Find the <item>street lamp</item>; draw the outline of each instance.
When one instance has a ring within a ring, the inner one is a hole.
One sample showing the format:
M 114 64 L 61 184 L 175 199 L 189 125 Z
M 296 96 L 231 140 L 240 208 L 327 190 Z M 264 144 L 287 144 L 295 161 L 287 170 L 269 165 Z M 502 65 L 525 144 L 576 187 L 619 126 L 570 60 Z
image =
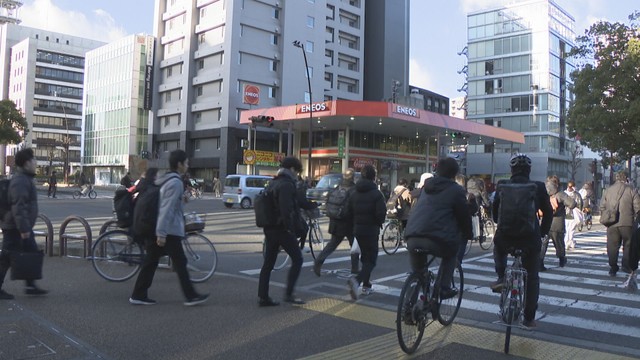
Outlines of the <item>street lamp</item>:
M 301 49 L 303 54 L 306 71 L 307 77 L 309 96 L 309 112 L 310 116 L 309 118 L 308 141 L 308 174 L 309 180 L 313 180 L 312 178 L 313 174 L 312 169 L 312 136 L 313 116 L 312 93 L 311 86 L 309 69 L 306 54 L 304 47 L 300 41 L 296 40 L 292 44 L 296 47 Z

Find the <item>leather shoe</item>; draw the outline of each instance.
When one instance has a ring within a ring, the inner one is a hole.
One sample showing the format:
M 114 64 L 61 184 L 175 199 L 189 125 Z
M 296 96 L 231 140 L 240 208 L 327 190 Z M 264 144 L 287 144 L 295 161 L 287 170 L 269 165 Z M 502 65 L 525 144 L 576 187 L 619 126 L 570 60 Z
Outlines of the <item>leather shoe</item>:
M 303 305 L 307 303 L 303 300 L 299 298 L 294 297 L 293 295 L 289 295 L 284 298 L 284 301 L 292 304 L 299 305 Z
M 27 295 L 31 295 L 40 296 L 48 294 L 48 291 L 34 286 L 30 286 L 25 288 L 25 294 Z
M 275 301 L 269 297 L 268 298 L 264 298 L 259 300 L 259 306 L 262 307 L 278 306 L 280 303 L 276 301 Z

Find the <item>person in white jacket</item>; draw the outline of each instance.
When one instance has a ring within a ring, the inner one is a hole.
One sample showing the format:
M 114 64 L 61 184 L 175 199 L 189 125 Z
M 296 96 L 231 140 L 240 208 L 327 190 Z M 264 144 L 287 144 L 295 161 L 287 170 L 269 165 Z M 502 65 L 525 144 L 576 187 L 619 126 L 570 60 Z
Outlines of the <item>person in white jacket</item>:
M 566 231 L 564 240 L 566 249 L 574 249 L 576 244 L 574 237 L 575 231 L 576 226 L 582 221 L 583 214 L 582 213 L 583 203 L 582 198 L 578 192 L 575 188 L 575 182 L 570 180 L 567 184 L 567 188 L 564 192 L 575 201 L 576 205 L 574 208 L 566 208 L 565 227 Z

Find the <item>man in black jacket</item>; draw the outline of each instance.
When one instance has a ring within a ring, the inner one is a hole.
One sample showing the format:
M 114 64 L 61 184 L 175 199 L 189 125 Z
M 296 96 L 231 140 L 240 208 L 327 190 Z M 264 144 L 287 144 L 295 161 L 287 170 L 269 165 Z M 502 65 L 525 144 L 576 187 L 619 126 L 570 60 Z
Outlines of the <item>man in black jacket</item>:
M 300 227 L 298 223 L 301 219 L 299 206 L 297 200 L 296 182 L 298 173 L 302 172 L 302 164 L 296 157 L 285 157 L 276 176 L 271 182 L 269 186 L 273 190 L 278 216 L 277 225 L 263 228 L 265 236 L 265 252 L 263 265 L 260 272 L 258 293 L 259 299 L 259 306 L 278 306 L 278 302 L 269 297 L 269 287 L 270 275 L 275 264 L 280 247 L 288 254 L 292 262 L 287 281 L 284 301 L 294 304 L 305 304 L 303 300 L 295 297 L 293 293 L 296 282 L 299 276 L 303 261 L 302 253 L 296 238 L 296 228 Z
M 351 247 L 353 244 L 353 223 L 352 218 L 348 217 L 339 219 L 330 217 L 328 232 L 332 235 L 331 240 L 327 243 L 322 251 L 315 260 L 313 270 L 317 276 L 321 276 L 321 269 L 322 265 L 328 256 L 335 251 L 338 245 L 342 242 L 345 236 L 348 240 Z M 355 190 L 354 176 L 356 172 L 351 168 L 347 168 L 343 174 L 342 183 L 338 186 L 347 190 L 347 202 Z M 359 254 L 351 254 L 351 273 L 356 275 L 359 271 Z
M 3 235 L 2 248 L 0 255 L 0 299 L 7 300 L 14 299 L 14 296 L 1 289 L 6 273 L 10 267 L 10 251 L 37 252 L 38 248 L 34 236 L 33 230 L 38 214 L 37 190 L 34 181 L 36 162 L 32 148 L 26 148 L 17 152 L 15 156 L 16 171 L 10 182 L 8 194 L 11 208 L 3 217 L 1 226 Z M 36 280 L 26 280 L 25 294 L 30 295 L 44 295 L 49 292 L 34 285 Z
M 350 196 L 347 209 L 347 216 L 352 216 L 354 227 L 354 235 L 357 241 L 361 251 L 361 256 L 362 268 L 357 276 L 349 278 L 348 283 L 348 289 L 353 300 L 357 300 L 358 296 L 358 289 L 361 283 L 365 293 L 370 292 L 371 287 L 370 278 L 372 270 L 376 266 L 378 250 L 378 241 L 379 233 L 386 216 L 386 205 L 383 194 L 378 189 L 375 183 L 376 173 L 376 169 L 370 165 L 365 165 L 361 171 L 362 178 L 355 185 L 356 191 Z
M 514 239 L 505 237 L 501 232 L 498 220 L 498 212 L 501 202 L 499 191 L 496 192 L 493 205 L 493 217 L 498 226 L 494 239 L 494 257 L 495 269 L 499 279 L 490 285 L 494 292 L 501 292 L 504 281 L 504 275 L 507 265 L 508 249 L 513 247 L 525 250 L 522 259 L 523 266 L 527 271 L 526 293 L 523 326 L 527 328 L 536 328 L 535 315 L 537 309 L 539 292 L 539 273 L 541 242 L 541 238 L 549 233 L 553 212 L 545 184 L 539 181 L 531 181 L 529 177 L 531 170 L 531 160 L 527 155 L 518 153 L 510 159 L 511 174 L 510 182 L 524 184 L 534 182 L 537 188 L 535 204 L 536 208 L 542 212 L 542 223 L 535 222 L 535 233 L 530 239 Z
M 539 271 L 545 272 L 547 269 L 544 264 L 544 261 L 548 246 L 549 240 L 553 242 L 556 254 L 559 260 L 559 266 L 563 268 L 566 264 L 565 236 L 566 226 L 565 217 L 566 209 L 572 209 L 576 207 L 575 201 L 564 192 L 559 191 L 559 180 L 557 176 L 553 175 L 548 177 L 545 182 L 546 190 L 550 198 L 550 202 L 553 212 L 553 219 L 550 227 L 549 236 L 544 238 L 542 245 Z
M 429 253 L 442 258 L 439 271 L 442 275 L 441 298 L 446 299 L 457 296 L 458 290 L 451 287 L 453 274 L 457 263 L 457 254 L 464 241 L 473 237 L 471 222 L 471 215 L 468 208 L 466 190 L 454 180 L 459 170 L 459 166 L 453 158 L 448 157 L 438 161 L 437 176 L 426 181 L 423 188 L 423 192 L 420 196 L 405 229 L 405 236 L 410 254 L 411 267 L 413 271 L 421 271 L 425 265 L 426 257 L 425 253 L 415 253 L 414 249 L 423 249 Z

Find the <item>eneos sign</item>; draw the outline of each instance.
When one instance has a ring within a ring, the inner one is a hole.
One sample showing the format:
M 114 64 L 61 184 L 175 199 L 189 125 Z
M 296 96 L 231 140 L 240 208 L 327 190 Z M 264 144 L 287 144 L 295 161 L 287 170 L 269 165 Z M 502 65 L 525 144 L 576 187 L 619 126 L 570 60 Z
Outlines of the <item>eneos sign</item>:
M 257 105 L 259 104 L 260 96 L 260 88 L 255 85 L 247 84 L 244 86 L 243 99 L 243 103 L 251 105 Z
M 311 106 L 308 104 L 298 104 L 296 110 L 296 114 L 302 114 L 311 112 L 319 112 L 330 111 L 331 109 L 331 103 L 329 102 L 323 102 L 319 103 L 312 103 Z

